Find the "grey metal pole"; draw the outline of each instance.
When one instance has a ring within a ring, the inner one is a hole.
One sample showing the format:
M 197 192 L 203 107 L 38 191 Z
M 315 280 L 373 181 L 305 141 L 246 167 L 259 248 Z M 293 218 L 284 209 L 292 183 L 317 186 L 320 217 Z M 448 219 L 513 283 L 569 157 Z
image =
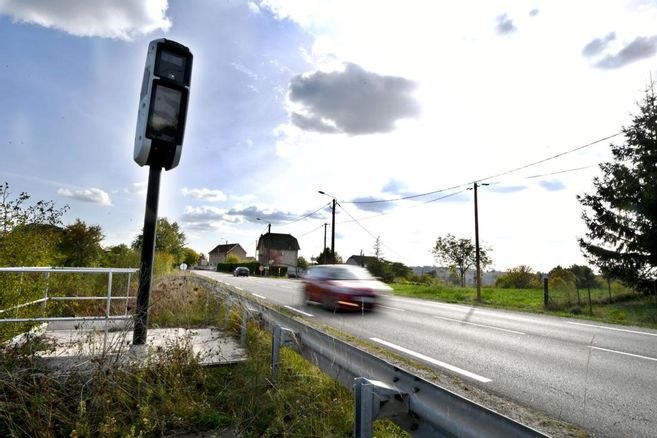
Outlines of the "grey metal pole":
M 152 272 L 156 239 L 157 213 L 158 209 L 160 178 L 162 168 L 158 166 L 150 166 L 149 176 L 143 232 L 139 287 L 136 305 L 135 324 L 133 336 L 133 345 L 145 345 L 147 334 L 149 299 L 150 300 Z

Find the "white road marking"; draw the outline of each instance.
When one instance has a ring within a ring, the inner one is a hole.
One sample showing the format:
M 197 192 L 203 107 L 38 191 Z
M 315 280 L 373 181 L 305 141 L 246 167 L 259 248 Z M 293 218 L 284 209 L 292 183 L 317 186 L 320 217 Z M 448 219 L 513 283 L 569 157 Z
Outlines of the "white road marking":
M 259 298 L 267 300 L 265 299 L 268 299 L 264 296 L 254 293 L 252 293 L 252 295 Z
M 608 352 L 624 355 L 639 358 L 653 361 L 657 362 L 657 358 L 654 358 L 640 355 L 623 352 L 619 351 L 602 348 L 593 346 L 589 346 L 589 348 Z
M 369 338 L 373 341 L 384 345 L 419 359 L 468 377 L 484 383 L 490 383 L 492 380 L 454 366 L 408 349 L 377 338 Z
M 463 321 L 461 320 L 450 318 L 445 317 L 437 316 L 434 315 L 434 318 L 450 321 L 456 322 L 462 324 L 466 324 L 485 328 L 502 331 L 521 335 L 525 335 L 526 333 L 518 331 L 507 329 L 492 326 Z
M 405 312 L 406 310 L 404 309 L 388 306 L 380 304 L 379 303 L 378 307 L 387 309 L 401 312 Z
M 657 334 L 645 332 L 626 329 L 615 328 L 603 326 L 573 322 L 565 322 L 568 324 L 577 325 L 586 327 L 597 328 L 615 331 L 625 332 L 630 333 L 657 337 Z
M 314 317 L 315 315 L 305 312 L 288 305 L 285 305 L 284 307 L 295 312 L 305 315 L 305 316 Z

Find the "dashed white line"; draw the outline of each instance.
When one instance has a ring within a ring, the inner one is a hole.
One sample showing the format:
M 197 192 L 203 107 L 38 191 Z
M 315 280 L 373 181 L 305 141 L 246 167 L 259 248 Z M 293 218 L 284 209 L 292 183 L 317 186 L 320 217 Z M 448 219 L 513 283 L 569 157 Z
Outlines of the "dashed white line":
M 657 334 L 640 331 L 625 329 L 616 328 L 597 325 L 580 323 L 574 322 L 567 322 L 565 323 L 575 325 L 593 328 L 597 328 L 615 331 L 625 332 L 630 333 L 657 337 Z
M 512 333 L 514 334 L 525 335 L 526 333 L 518 331 L 491 326 L 464 321 L 457 319 L 450 318 L 438 316 L 434 316 L 434 318 L 455 322 L 462 324 L 472 325 L 475 326 L 496 330 Z
M 653 361 L 657 362 L 657 358 L 654 358 L 635 354 L 618 351 L 614 350 L 608 349 L 592 346 L 589 347 L 589 348 L 618 354 L 623 355 L 639 358 Z
M 266 299 L 264 300 L 268 299 L 264 296 L 254 293 L 252 293 L 252 295 L 261 299 Z
M 371 340 L 419 359 L 468 377 L 483 383 L 490 383 L 492 380 L 468 371 L 435 359 L 417 352 L 405 348 L 377 338 L 369 338 Z
M 288 309 L 306 316 L 312 317 L 316 316 L 315 315 L 305 312 L 288 305 L 283 306 Z

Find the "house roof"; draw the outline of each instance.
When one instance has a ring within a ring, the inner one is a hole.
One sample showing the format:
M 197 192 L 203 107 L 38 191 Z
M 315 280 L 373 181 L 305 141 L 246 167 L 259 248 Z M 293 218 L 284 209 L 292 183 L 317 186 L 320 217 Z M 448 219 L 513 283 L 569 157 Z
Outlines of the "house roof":
M 270 249 L 283 250 L 299 250 L 300 247 L 296 238 L 289 234 L 269 233 L 265 233 L 267 234 L 261 235 L 258 241 L 258 248 L 260 248 L 262 243 L 263 247 L 265 246 Z
M 233 243 L 229 244 L 223 244 L 217 245 L 214 249 L 209 252 L 212 254 L 217 253 L 219 254 L 224 253 L 228 254 L 227 253 L 234 249 L 234 248 L 239 246 L 241 249 L 241 246 L 237 243 Z
M 373 261 L 377 260 L 377 258 L 373 256 L 367 256 L 353 255 L 349 257 L 349 258 L 346 262 L 347 264 L 366 265 L 367 265 Z

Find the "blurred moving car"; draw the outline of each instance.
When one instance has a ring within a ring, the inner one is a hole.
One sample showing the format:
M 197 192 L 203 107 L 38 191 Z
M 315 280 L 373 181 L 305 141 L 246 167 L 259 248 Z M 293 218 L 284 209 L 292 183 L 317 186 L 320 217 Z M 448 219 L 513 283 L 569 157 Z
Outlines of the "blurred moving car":
M 237 277 L 240 276 L 244 276 L 248 277 L 250 273 L 249 269 L 246 267 L 238 267 L 234 270 L 233 275 Z
M 308 268 L 302 277 L 304 297 L 306 301 L 321 303 L 325 308 L 333 310 L 373 310 L 381 300 L 381 295 L 389 292 L 391 288 L 375 278 L 364 268 L 351 265 L 319 265 Z

